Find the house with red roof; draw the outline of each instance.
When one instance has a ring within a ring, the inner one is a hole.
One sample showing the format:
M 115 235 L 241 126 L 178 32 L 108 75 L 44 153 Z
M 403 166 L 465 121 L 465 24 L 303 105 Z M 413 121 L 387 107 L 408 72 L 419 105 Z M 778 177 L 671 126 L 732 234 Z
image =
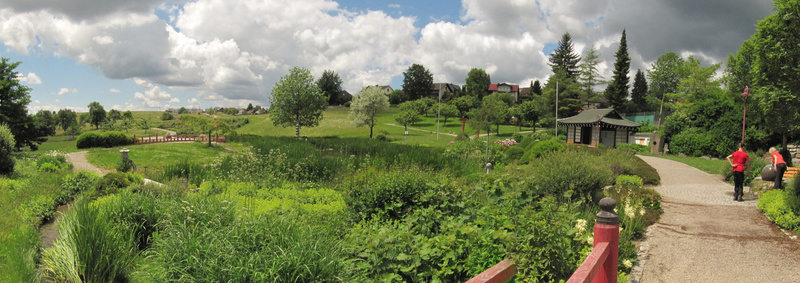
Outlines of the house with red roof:
M 498 84 L 490 84 L 489 88 L 489 92 L 490 94 L 501 93 L 507 93 L 511 94 L 514 99 L 515 103 L 519 100 L 520 90 L 519 85 L 514 85 L 506 83 L 500 83 Z

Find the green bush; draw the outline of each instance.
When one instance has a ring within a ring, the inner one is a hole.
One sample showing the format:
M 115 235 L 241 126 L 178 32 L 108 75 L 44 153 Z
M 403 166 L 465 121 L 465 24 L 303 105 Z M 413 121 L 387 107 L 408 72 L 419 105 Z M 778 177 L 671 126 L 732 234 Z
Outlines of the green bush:
M 46 172 L 53 172 L 63 168 L 67 168 L 71 167 L 67 161 L 65 155 L 57 152 L 50 152 L 40 156 L 36 160 L 36 165 L 39 171 L 47 171 L 42 169 L 43 164 L 50 164 L 49 168 L 54 166 L 55 170 Z M 47 170 L 53 170 L 51 168 Z
M 459 132 L 454 140 L 455 141 L 467 141 L 471 140 L 468 134 L 464 132 Z
M 561 151 L 544 156 L 531 163 L 531 173 L 535 178 L 534 182 L 538 188 L 539 194 L 548 195 L 559 197 L 569 192 L 572 198 L 578 198 L 591 197 L 593 191 L 600 189 L 613 182 L 612 174 L 600 157 L 594 156 L 589 156 L 577 152 Z
M 767 215 L 777 225 L 783 228 L 796 231 L 800 230 L 800 209 L 800 198 L 791 190 L 772 190 L 766 192 L 759 196 L 757 207 Z
M 127 177 L 126 173 L 116 172 L 112 172 L 103 176 L 95 183 L 93 188 L 94 190 L 91 194 L 90 198 L 95 198 L 106 195 L 116 193 L 118 189 L 125 188 L 129 186 L 131 182 Z
M 622 150 L 630 150 L 638 154 L 645 154 L 650 152 L 649 146 L 636 144 L 626 143 L 621 143 L 623 144 L 618 144 L 616 145 L 617 149 Z
M 15 161 L 12 155 L 16 143 L 14 136 L 11 132 L 9 128 L 4 124 L 0 124 L 0 174 L 8 174 L 12 173 L 14 169 Z
M 133 164 L 132 160 L 128 159 L 121 159 L 117 162 L 116 166 L 116 170 L 119 172 L 125 173 L 133 169 Z
M 79 172 L 67 175 L 63 180 L 61 184 L 62 189 L 67 195 L 74 196 L 82 192 L 86 191 L 92 187 L 99 177 L 95 173 L 87 171 L 79 171 Z
M 405 213 L 414 209 L 439 204 L 448 200 L 446 196 L 452 193 L 447 185 L 446 179 L 439 175 L 415 168 L 407 169 L 396 169 L 388 171 L 366 170 L 345 181 L 341 186 L 347 189 L 344 193 L 346 203 L 356 214 L 361 219 L 369 219 L 376 214 L 384 214 L 391 219 L 402 219 Z
M 616 177 L 616 184 L 625 185 L 630 185 L 641 186 L 643 185 L 643 181 L 641 177 L 634 175 L 620 175 Z
M 514 160 L 520 160 L 525 153 L 525 152 L 524 148 L 518 145 L 516 146 L 512 146 L 508 148 L 505 153 L 506 157 L 506 162 L 508 162 Z
M 127 145 L 133 144 L 133 139 L 121 132 L 112 131 L 101 133 L 89 132 L 81 134 L 76 140 L 76 146 L 78 149 L 99 147 L 108 148 Z
M 515 133 L 513 134 L 511 139 L 512 139 L 518 142 L 518 143 L 522 141 L 524 138 L 522 134 L 520 133 Z
M 43 163 L 38 169 L 39 171 L 44 172 L 55 172 L 59 170 L 59 168 L 57 165 L 50 163 Z
M 38 223 L 44 222 L 52 218 L 55 211 L 56 205 L 55 201 L 53 198 L 46 195 L 38 195 L 28 200 L 24 207 L 25 215 L 29 217 L 33 217 L 38 218 L 37 225 L 33 225 L 38 227 Z
M 534 143 L 531 147 L 523 156 L 520 160 L 523 163 L 530 163 L 534 159 L 553 152 L 558 152 L 566 150 L 563 142 L 557 139 L 551 139 Z

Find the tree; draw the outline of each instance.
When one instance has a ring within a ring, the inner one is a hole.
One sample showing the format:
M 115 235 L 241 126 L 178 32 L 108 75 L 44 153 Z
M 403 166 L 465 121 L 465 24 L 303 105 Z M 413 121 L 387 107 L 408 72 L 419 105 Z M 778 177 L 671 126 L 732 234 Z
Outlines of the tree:
M 756 33 L 749 39 L 755 46 L 755 63 L 753 67 L 755 74 L 756 94 L 764 111 L 766 120 L 776 134 L 780 135 L 783 147 L 787 146 L 787 137 L 791 134 L 797 132 L 800 124 L 800 47 L 800 0 L 774 0 L 776 13 L 758 22 Z
M 472 121 L 477 118 L 472 114 L 478 114 L 477 119 L 487 119 L 484 121 L 475 121 L 476 125 L 484 125 L 480 123 L 488 122 L 491 125 L 497 125 L 496 132 L 499 136 L 499 126 L 504 123 L 505 123 L 509 116 L 509 105 L 505 102 L 504 102 L 500 96 L 491 95 L 485 98 L 481 107 L 470 115 Z M 488 134 L 489 129 L 482 126 L 476 126 L 476 129 L 486 129 Z
M 164 121 L 170 120 L 174 119 L 174 117 L 172 113 L 168 110 L 167 110 L 163 112 L 162 111 L 161 120 Z
M 141 118 L 137 123 L 140 128 L 141 129 L 145 131 L 145 134 L 147 134 L 147 132 L 152 126 L 149 120 L 144 118 Z
M 478 98 L 478 100 L 482 100 L 484 96 L 489 94 L 489 89 L 491 82 L 490 75 L 486 73 L 483 69 L 476 68 L 472 68 L 468 73 L 468 75 L 465 81 L 465 88 L 467 93 Z
M 570 34 L 567 32 L 562 35 L 562 38 L 559 42 L 558 46 L 549 59 L 552 71 L 555 73 L 559 70 L 563 70 L 568 78 L 573 79 L 578 79 L 579 71 L 578 65 L 580 61 L 580 56 L 575 53 Z
M 519 105 L 518 109 L 519 117 L 522 121 L 529 123 L 533 128 L 535 133 L 535 124 L 538 120 L 539 116 L 536 103 L 533 101 L 526 101 Z
M 616 61 L 615 61 L 612 79 L 605 91 L 605 94 L 608 101 L 612 108 L 618 109 L 622 109 L 626 102 L 628 97 L 629 81 L 630 59 L 627 48 L 626 31 L 623 30 L 618 51 L 615 54 Z
M 251 104 L 253 103 L 249 103 L 246 109 L 246 111 L 252 111 L 254 108 L 255 107 Z M 183 114 L 181 113 L 179 112 L 179 114 Z
M 299 139 L 301 127 L 314 127 L 318 125 L 323 116 L 322 112 L 328 104 L 328 98 L 313 82 L 313 78 L 308 69 L 297 67 L 290 69 L 290 73 L 280 79 L 272 89 L 272 93 L 270 109 L 270 115 L 275 126 L 280 126 L 284 127 L 295 126 L 295 137 Z
M 409 100 L 415 100 L 430 95 L 433 88 L 433 77 L 431 73 L 420 64 L 412 64 L 404 74 L 403 84 L 402 87 Z
M 373 129 L 375 125 L 377 115 L 389 108 L 389 99 L 379 87 L 375 86 L 368 87 L 358 95 L 354 97 L 350 107 L 350 117 L 358 127 L 366 125 L 370 127 L 370 138 L 373 138 Z
M 340 95 L 342 91 L 341 85 L 343 82 L 339 75 L 335 71 L 331 70 L 325 70 L 320 78 L 316 81 L 316 85 L 324 94 L 328 96 L 328 105 L 335 105 L 343 102 L 340 99 Z
M 681 71 L 683 64 L 683 59 L 673 52 L 668 52 L 658 58 L 648 71 L 648 76 L 650 83 L 649 87 L 654 99 L 659 100 L 659 113 L 663 113 L 665 102 L 669 111 L 672 107 L 670 106 L 675 102 L 667 98 L 670 94 L 677 93 L 679 84 L 682 78 Z
M 188 109 L 184 107 L 181 107 L 179 108 L 177 113 L 180 114 L 185 114 L 189 113 Z M 249 104 L 249 106 L 252 106 L 252 104 Z
M 122 118 L 122 116 L 121 112 L 115 109 L 112 109 L 108 111 L 107 115 L 109 120 L 111 120 L 113 124 L 114 123 Z
M 133 120 L 133 115 L 131 111 L 129 110 L 126 111 L 122 113 L 122 117 L 127 120 Z
M 420 121 L 419 115 L 414 111 L 412 110 L 404 110 L 394 116 L 395 121 L 400 124 L 404 126 L 405 130 L 405 135 L 408 135 L 408 124 L 412 124 L 416 122 Z
M 46 139 L 40 137 L 32 116 L 28 114 L 27 107 L 30 102 L 30 88 L 21 84 L 17 78 L 18 74 L 14 69 L 21 63 L 19 62 L 10 63 L 6 57 L 0 60 L 0 124 L 5 124 L 14 136 L 15 148 L 21 148 L 27 146 L 34 150 L 38 149 L 38 145 Z
M 445 126 L 446 126 L 448 118 L 453 117 L 458 117 L 459 115 L 459 111 L 454 105 L 447 103 L 441 103 L 437 109 L 439 111 L 439 115 L 445 118 L 443 122 Z
M 577 115 L 582 108 L 580 97 L 581 90 L 580 85 L 573 80 L 567 77 L 563 71 L 559 71 L 548 79 L 544 89 L 544 94 L 538 102 L 540 117 L 554 117 L 555 119 Z M 556 105 L 556 98 L 558 101 L 558 116 L 556 117 L 555 109 Z
M 68 129 L 74 124 L 78 125 L 77 116 L 77 112 L 76 114 L 73 110 L 67 109 L 65 108 L 58 111 L 56 115 L 58 123 L 62 129 L 63 131 L 67 132 L 67 128 Z
M 55 132 L 58 125 L 57 119 L 55 113 L 48 110 L 40 110 L 33 116 L 34 125 L 38 132 L 40 136 L 50 136 L 55 135 Z
M 541 86 L 539 80 L 535 80 L 533 84 L 531 92 L 537 95 L 541 96 L 543 93 L 542 87 Z
M 99 129 L 99 126 L 105 121 L 106 117 L 106 112 L 103 107 L 100 103 L 95 101 L 88 104 L 89 112 L 89 123 L 96 126 L 96 129 Z
M 649 106 L 646 99 L 646 96 L 648 92 L 648 86 L 645 77 L 644 73 L 639 69 L 636 74 L 634 79 L 633 88 L 631 94 L 631 98 L 633 102 L 636 106 L 638 111 L 644 111 L 649 110 Z
M 401 90 L 394 90 L 389 94 L 389 98 L 390 104 L 391 104 L 395 105 L 400 104 L 406 101 L 405 93 Z
M 478 101 L 476 97 L 472 96 L 462 96 L 450 101 L 451 104 L 455 106 L 458 110 L 460 116 L 466 116 L 469 111 L 474 108 L 478 105 Z
M 594 88 L 598 85 L 604 83 L 604 78 L 599 74 L 598 66 L 601 62 L 600 55 L 593 44 L 584 56 L 580 65 L 580 72 L 579 81 L 581 84 L 585 94 L 584 102 L 588 102 L 596 98 L 596 94 Z
M 0 123 L 0 174 L 6 175 L 12 173 L 14 169 L 15 161 L 12 156 L 12 152 L 14 151 L 16 143 L 14 136 L 11 131 L 4 123 Z
M 424 115 L 426 114 L 429 107 L 428 106 L 424 101 L 419 100 L 416 100 L 412 101 L 407 101 L 399 105 L 399 109 L 402 111 L 412 111 L 418 114 L 419 115 Z

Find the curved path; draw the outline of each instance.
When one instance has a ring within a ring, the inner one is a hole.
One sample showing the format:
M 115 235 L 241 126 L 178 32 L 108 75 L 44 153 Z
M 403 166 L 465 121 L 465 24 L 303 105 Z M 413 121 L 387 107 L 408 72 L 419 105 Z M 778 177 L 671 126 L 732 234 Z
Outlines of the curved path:
M 795 236 L 788 235 L 771 223 L 756 207 L 757 199 L 747 196 L 744 202 L 733 202 L 733 186 L 722 181 L 718 175 L 711 175 L 682 163 L 655 157 L 639 156 L 655 168 L 661 177 L 662 184 L 655 188 L 662 196 L 663 215 L 657 223 L 648 228 L 645 241 L 640 244 L 641 282 L 800 282 L 800 243 Z M 745 196 L 749 192 L 745 187 Z

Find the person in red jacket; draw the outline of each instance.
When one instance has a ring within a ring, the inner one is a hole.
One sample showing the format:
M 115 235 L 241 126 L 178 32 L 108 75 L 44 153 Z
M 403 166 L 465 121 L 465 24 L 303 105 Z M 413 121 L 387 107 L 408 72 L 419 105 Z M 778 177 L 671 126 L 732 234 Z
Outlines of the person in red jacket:
M 743 201 L 742 197 L 743 195 L 743 183 L 745 174 L 749 175 L 749 171 L 746 170 L 750 165 L 749 157 L 747 153 L 744 152 L 744 144 L 740 142 L 739 150 L 726 157 L 733 169 L 734 185 L 734 201 Z
M 768 150 L 772 157 L 772 161 L 773 169 L 776 173 L 776 177 L 774 183 L 774 189 L 782 189 L 782 182 L 783 176 L 786 170 L 787 170 L 787 166 L 784 160 L 782 155 L 777 151 L 775 147 L 772 147 Z

